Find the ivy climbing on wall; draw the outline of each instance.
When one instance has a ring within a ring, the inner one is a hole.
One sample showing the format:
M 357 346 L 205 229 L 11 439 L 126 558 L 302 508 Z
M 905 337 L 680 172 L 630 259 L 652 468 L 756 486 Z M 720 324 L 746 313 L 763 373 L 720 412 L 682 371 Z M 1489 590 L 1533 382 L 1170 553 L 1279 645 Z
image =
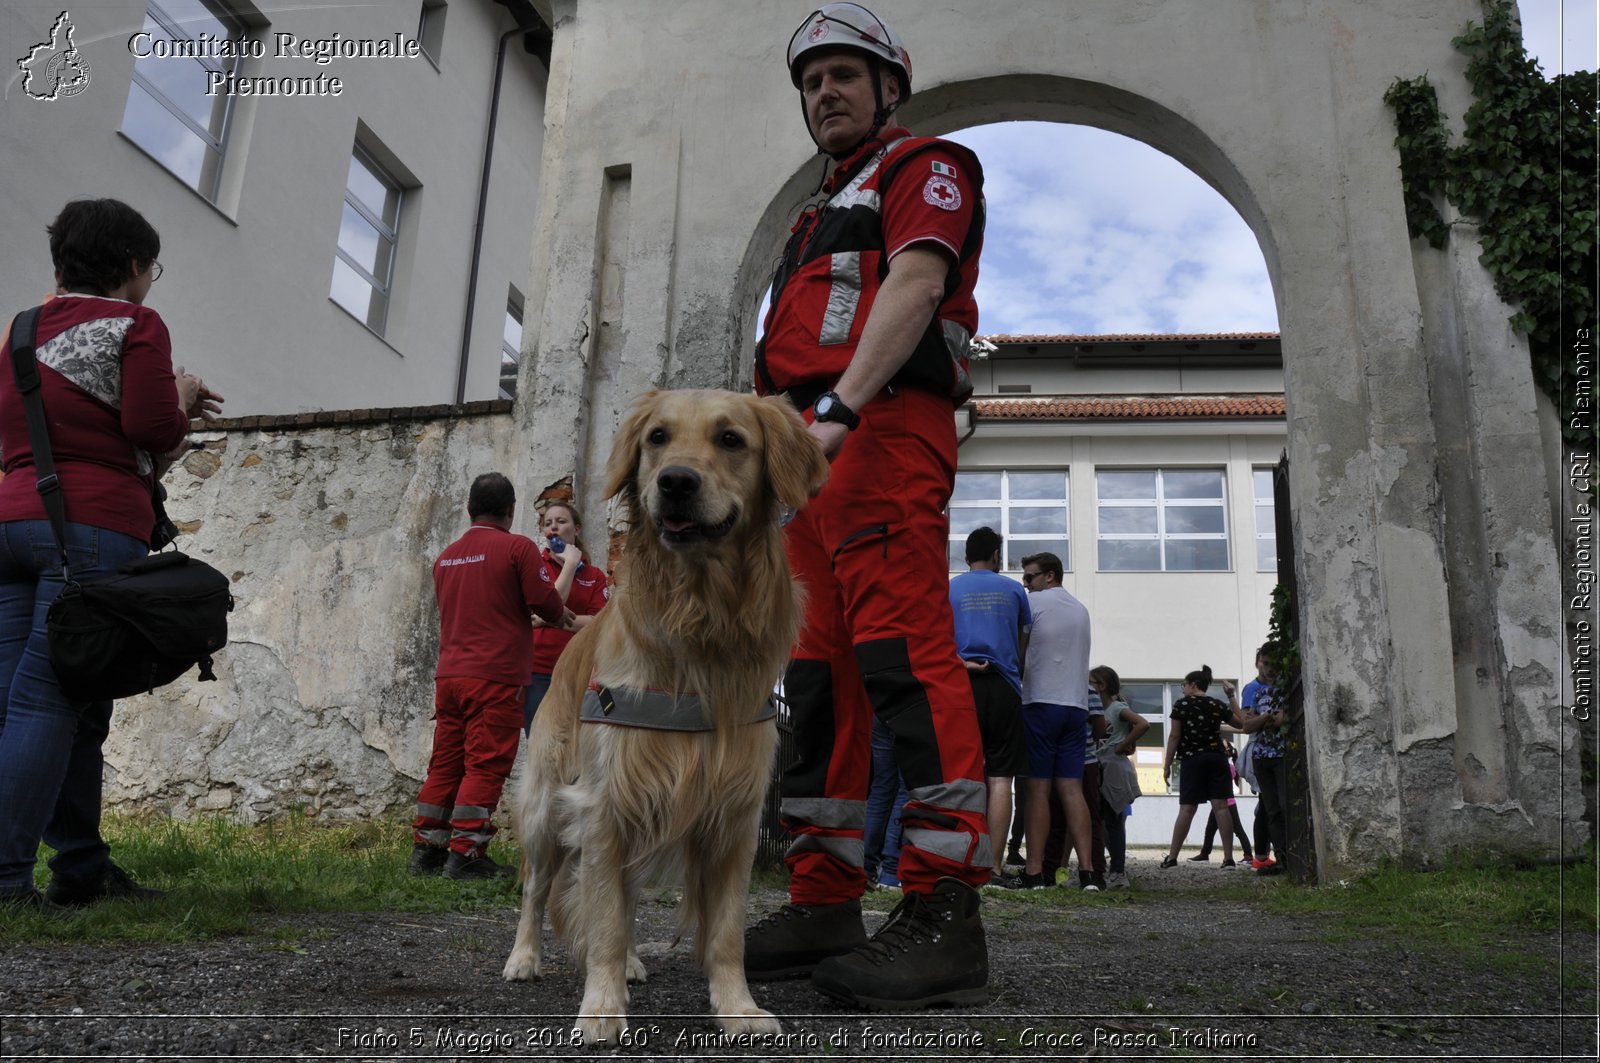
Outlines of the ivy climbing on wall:
M 1451 43 L 1469 59 L 1466 74 L 1474 95 L 1459 144 L 1451 145 L 1433 86 L 1425 75 L 1395 82 L 1384 96 L 1395 114 L 1406 210 L 1411 235 L 1442 249 L 1450 233 L 1437 205 L 1445 199 L 1478 224 L 1483 249 L 1479 260 L 1494 278 L 1499 295 L 1514 308 L 1511 326 L 1527 337 L 1536 382 L 1557 403 L 1568 445 L 1585 451 L 1594 447 L 1593 419 L 1571 417 L 1572 396 L 1592 393 L 1593 379 L 1579 380 L 1573 346 L 1583 329 L 1595 329 L 1597 208 L 1596 169 L 1597 99 L 1595 74 L 1582 72 L 1546 79 L 1525 51 L 1509 0 L 1486 0 L 1484 21 L 1469 28 Z

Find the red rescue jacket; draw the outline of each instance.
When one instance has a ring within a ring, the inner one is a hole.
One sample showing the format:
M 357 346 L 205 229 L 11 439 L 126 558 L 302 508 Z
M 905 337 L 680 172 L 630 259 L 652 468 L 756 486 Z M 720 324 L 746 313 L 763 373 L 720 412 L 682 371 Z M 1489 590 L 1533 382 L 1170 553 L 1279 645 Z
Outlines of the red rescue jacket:
M 949 141 L 910 136 L 898 128 L 865 145 L 836 168 L 822 190 L 830 197 L 819 207 L 808 207 L 797 221 L 774 278 L 763 338 L 756 348 L 756 383 L 759 394 L 786 392 L 802 410 L 836 382 L 851 361 L 888 266 L 888 251 L 881 209 L 884 193 L 909 163 L 933 149 L 959 160 L 969 190 L 976 188 L 970 224 L 946 279 L 945 296 L 906 364 L 891 381 L 892 386 L 915 387 L 948 395 L 958 407 L 972 393 L 967 351 L 978 320 L 974 292 L 984 227 L 981 166 L 971 150 Z M 902 179 L 913 180 L 925 176 L 915 167 Z

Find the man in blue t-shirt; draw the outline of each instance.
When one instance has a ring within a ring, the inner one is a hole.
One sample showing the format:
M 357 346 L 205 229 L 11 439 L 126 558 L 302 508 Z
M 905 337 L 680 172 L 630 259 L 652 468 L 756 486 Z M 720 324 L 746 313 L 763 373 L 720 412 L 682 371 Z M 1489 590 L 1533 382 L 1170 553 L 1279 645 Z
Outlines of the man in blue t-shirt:
M 984 748 L 988 795 L 987 820 L 996 876 L 1001 875 L 1006 836 L 1011 820 L 1012 779 L 1027 769 L 1026 741 L 1021 711 L 1021 668 L 1032 618 L 1026 590 L 1016 581 L 1001 574 L 1002 538 L 989 527 L 981 527 L 969 535 L 964 552 L 969 571 L 952 579 L 949 590 L 958 653 L 965 663 L 972 686 Z

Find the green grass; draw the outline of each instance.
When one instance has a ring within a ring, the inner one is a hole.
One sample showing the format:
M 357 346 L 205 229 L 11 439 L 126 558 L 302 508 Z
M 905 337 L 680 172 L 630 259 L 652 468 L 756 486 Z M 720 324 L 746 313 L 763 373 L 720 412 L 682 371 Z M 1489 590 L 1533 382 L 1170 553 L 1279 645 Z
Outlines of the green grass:
M 294 816 L 260 825 L 243 825 L 220 817 L 191 821 L 107 816 L 101 827 L 117 862 L 143 884 L 170 891 L 163 900 L 139 903 L 105 903 L 88 908 L 71 920 L 54 921 L 32 913 L 0 910 L 0 945 L 21 941 L 140 942 L 184 942 L 226 935 L 262 933 L 277 915 L 309 911 L 386 911 L 440 913 L 503 909 L 516 902 L 514 882 L 454 882 L 435 877 L 413 878 L 405 870 L 412 846 L 409 827 L 401 821 L 330 826 Z M 298 946 L 297 930 L 271 930 L 271 945 L 291 951 Z M 521 859 L 515 844 L 497 843 L 493 855 L 503 863 Z M 42 851 L 35 880 L 42 890 L 50 878 Z
M 1437 871 L 1423 872 L 1397 866 L 1385 867 L 1350 881 L 1314 888 L 1275 889 L 1261 894 L 1261 904 L 1289 914 L 1315 914 L 1335 917 L 1333 932 L 1369 936 L 1374 932 L 1390 932 L 1415 940 L 1438 942 L 1472 948 L 1487 947 L 1523 932 L 1567 930 L 1592 933 L 1596 928 L 1596 863 L 1592 850 L 1582 862 L 1568 866 L 1513 867 L 1503 864 L 1476 868 L 1465 857 Z

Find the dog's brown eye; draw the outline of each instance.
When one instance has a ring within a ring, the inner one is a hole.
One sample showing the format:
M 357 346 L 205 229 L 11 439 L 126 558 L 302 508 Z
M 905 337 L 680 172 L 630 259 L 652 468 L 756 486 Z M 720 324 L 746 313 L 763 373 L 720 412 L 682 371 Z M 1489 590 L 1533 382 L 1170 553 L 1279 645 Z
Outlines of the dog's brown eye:
M 724 431 L 720 437 L 720 441 L 721 445 L 728 449 L 733 450 L 742 448 L 745 444 L 743 437 L 734 431 Z
M 650 432 L 647 438 L 649 443 L 656 446 L 663 445 L 668 442 L 668 432 L 663 428 L 657 427 Z

